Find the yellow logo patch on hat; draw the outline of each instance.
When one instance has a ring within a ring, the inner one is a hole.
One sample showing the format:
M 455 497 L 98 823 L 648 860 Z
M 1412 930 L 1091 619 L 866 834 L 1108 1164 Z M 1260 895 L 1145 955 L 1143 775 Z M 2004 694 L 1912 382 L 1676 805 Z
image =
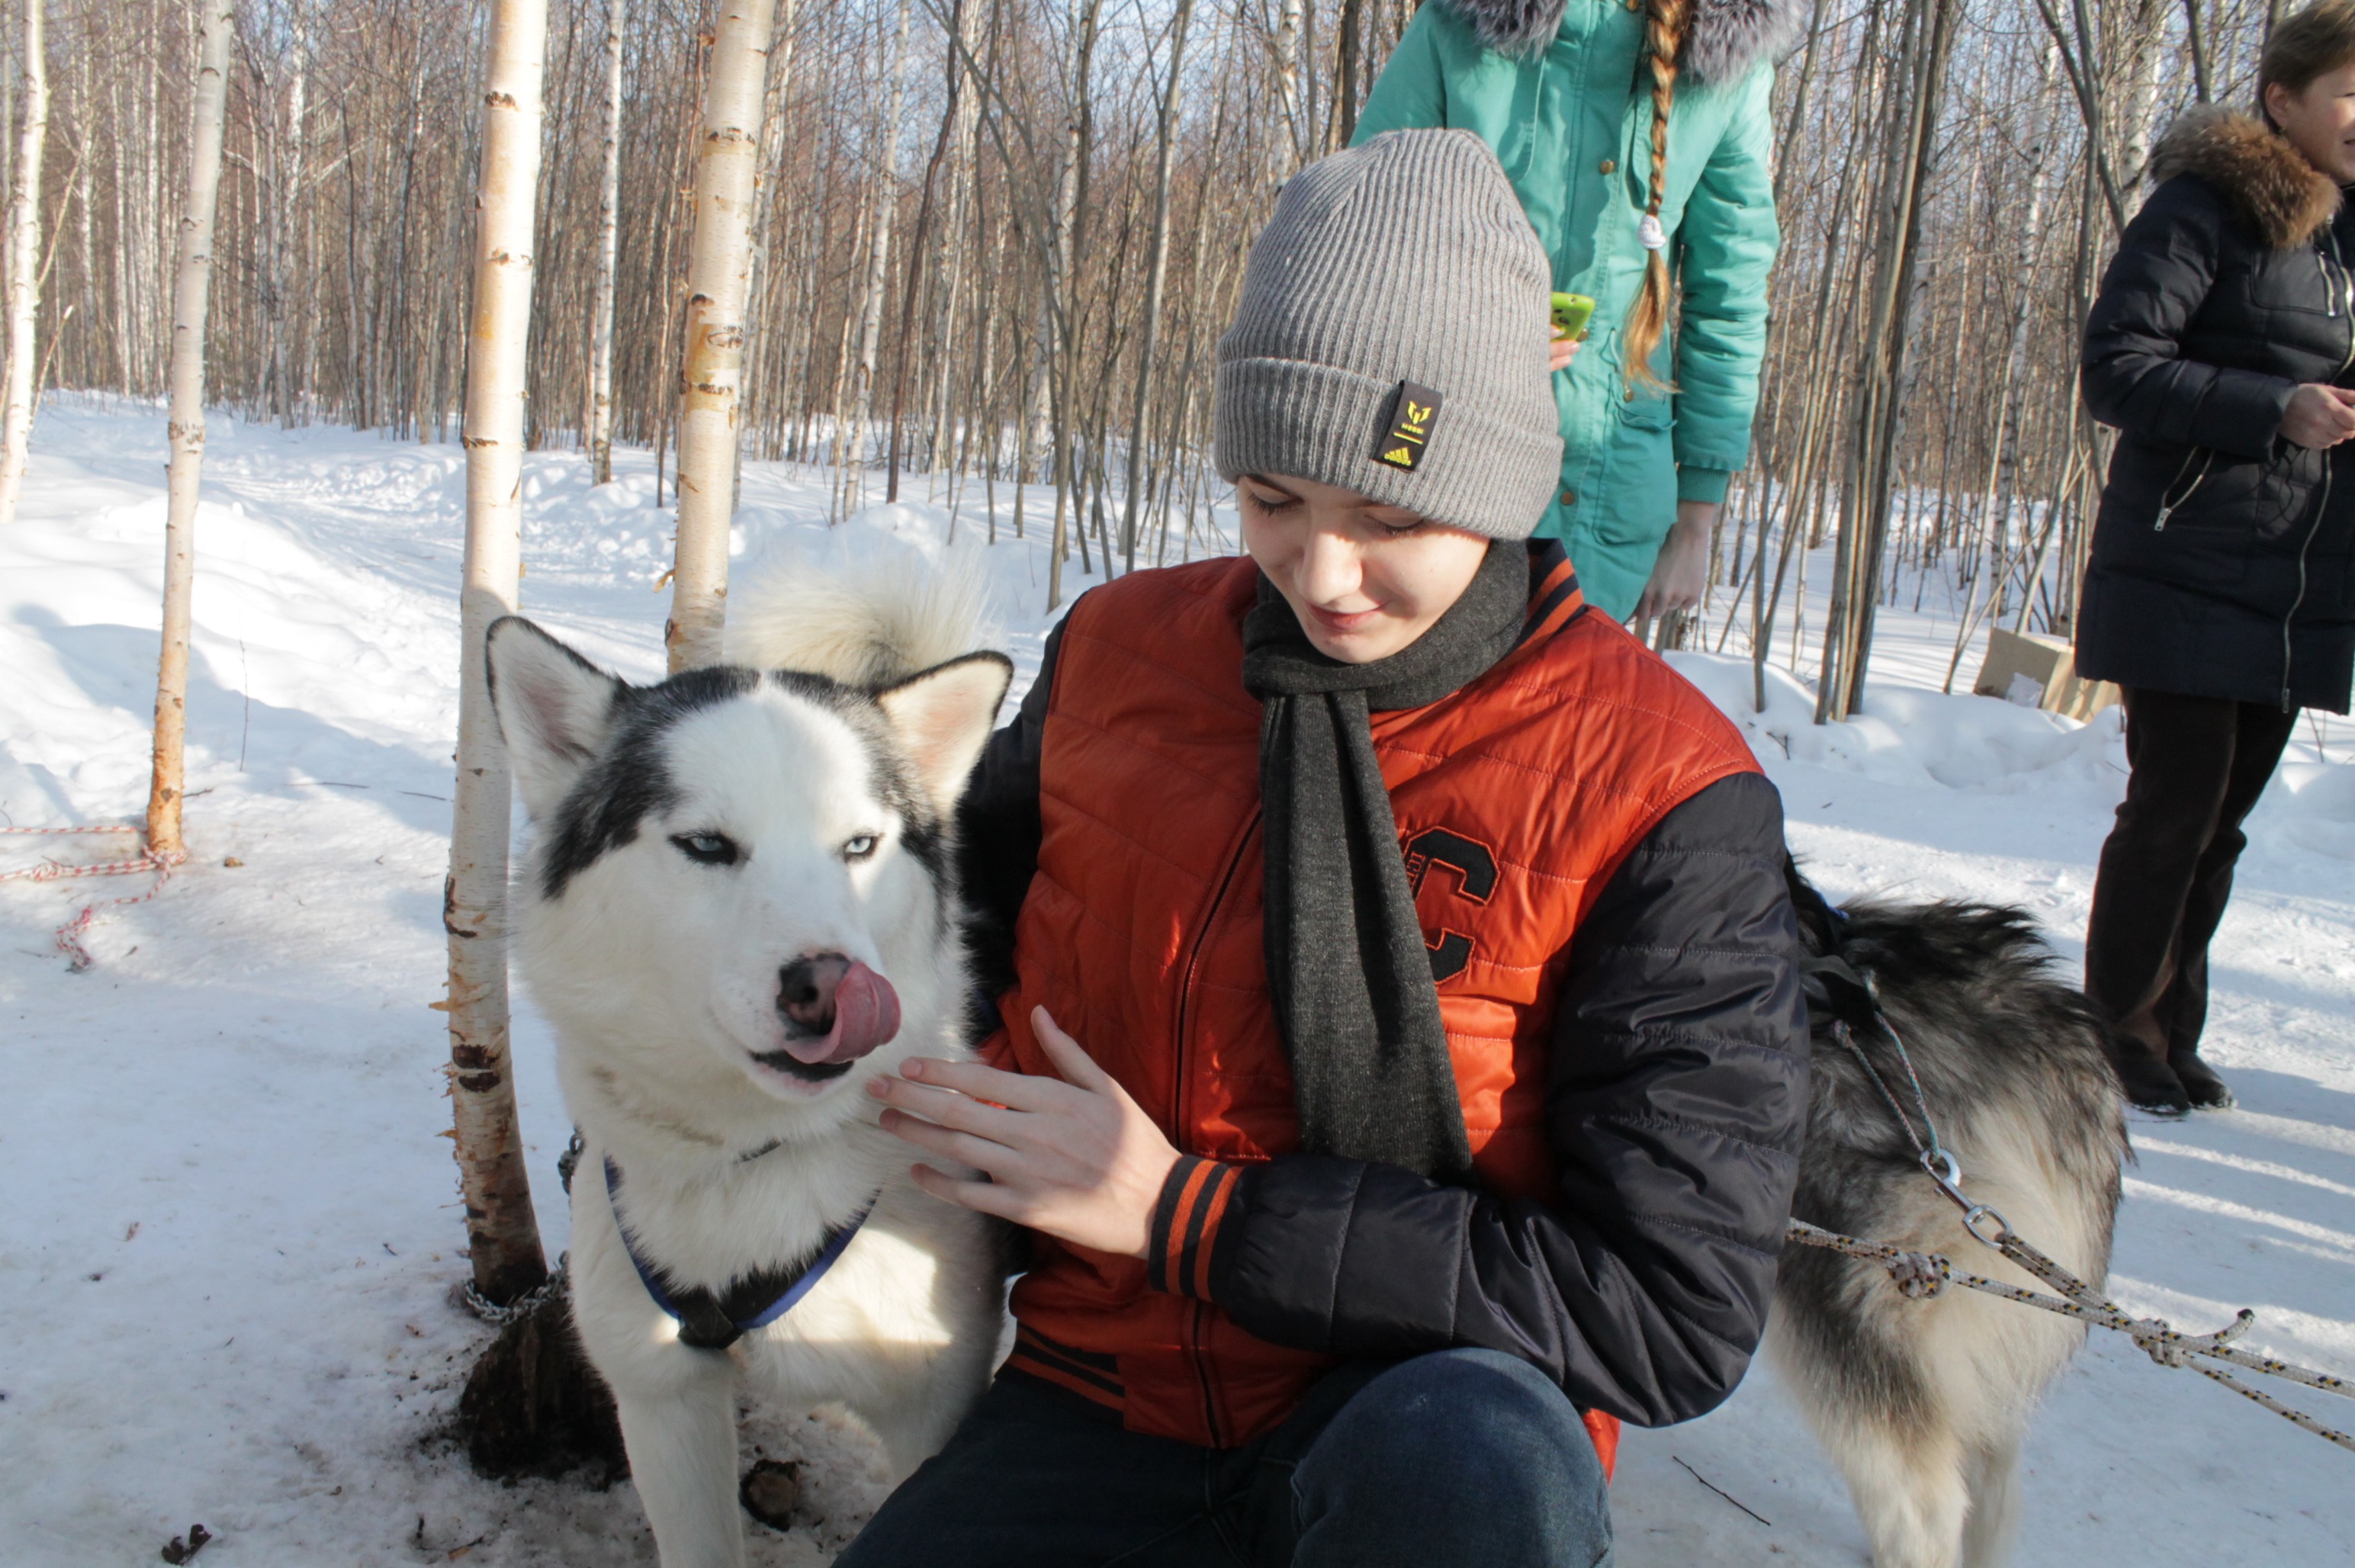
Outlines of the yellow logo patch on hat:
M 1436 390 L 1402 379 L 1394 393 L 1372 454 L 1375 461 L 1409 472 L 1415 471 L 1428 449 L 1443 399 Z

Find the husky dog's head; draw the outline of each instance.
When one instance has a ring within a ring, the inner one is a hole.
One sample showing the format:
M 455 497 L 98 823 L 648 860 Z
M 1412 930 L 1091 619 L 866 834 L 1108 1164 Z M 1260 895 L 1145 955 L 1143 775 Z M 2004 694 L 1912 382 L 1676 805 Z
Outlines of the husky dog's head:
M 535 834 L 516 893 L 520 967 L 571 1056 L 584 1052 L 608 1091 L 709 1137 L 776 1126 L 782 1102 L 833 1125 L 858 1103 L 846 1090 L 911 1052 L 943 1049 L 962 1001 L 950 832 L 955 801 L 989 734 L 1013 670 L 1001 655 L 972 654 L 874 689 L 812 675 L 719 665 L 636 688 L 600 670 L 527 621 L 507 616 L 487 634 L 494 705 Z

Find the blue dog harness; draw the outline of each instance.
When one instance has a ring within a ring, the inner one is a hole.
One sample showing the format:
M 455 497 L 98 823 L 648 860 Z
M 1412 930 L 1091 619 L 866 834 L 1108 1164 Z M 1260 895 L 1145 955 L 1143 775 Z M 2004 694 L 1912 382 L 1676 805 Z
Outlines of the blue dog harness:
M 829 1231 L 814 1258 L 797 1268 L 762 1269 L 732 1281 L 720 1294 L 703 1287 L 675 1291 L 666 1287 L 659 1272 L 645 1260 L 617 1205 L 621 1173 L 610 1154 L 602 1160 L 610 1207 L 628 1257 L 654 1303 L 679 1325 L 679 1342 L 698 1349 L 724 1350 L 744 1334 L 778 1319 L 798 1304 L 838 1262 L 871 1212 L 874 1200 L 845 1224 Z

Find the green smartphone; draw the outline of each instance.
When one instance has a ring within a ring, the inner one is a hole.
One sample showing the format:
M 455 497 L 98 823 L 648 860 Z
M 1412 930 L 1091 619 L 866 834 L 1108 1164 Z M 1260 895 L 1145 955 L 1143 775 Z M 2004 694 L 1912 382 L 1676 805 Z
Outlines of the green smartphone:
M 1584 340 L 1588 328 L 1596 303 L 1593 298 L 1576 293 L 1554 293 L 1550 296 L 1550 314 L 1556 339 Z

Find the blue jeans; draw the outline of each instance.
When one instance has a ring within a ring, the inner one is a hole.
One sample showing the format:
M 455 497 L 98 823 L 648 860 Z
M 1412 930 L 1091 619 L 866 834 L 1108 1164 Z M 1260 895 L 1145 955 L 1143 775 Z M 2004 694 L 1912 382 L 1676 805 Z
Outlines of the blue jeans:
M 901 1485 L 837 1562 L 837 1568 L 1607 1568 L 1613 1552 L 1604 1475 L 1589 1436 L 1563 1392 L 1526 1363 L 1492 1350 L 1449 1350 L 1384 1367 L 1345 1367 L 1323 1379 L 1283 1426 L 1237 1449 L 1212 1449 L 1125 1431 L 1083 1400 L 1021 1376 L 1001 1377 L 943 1450 Z

